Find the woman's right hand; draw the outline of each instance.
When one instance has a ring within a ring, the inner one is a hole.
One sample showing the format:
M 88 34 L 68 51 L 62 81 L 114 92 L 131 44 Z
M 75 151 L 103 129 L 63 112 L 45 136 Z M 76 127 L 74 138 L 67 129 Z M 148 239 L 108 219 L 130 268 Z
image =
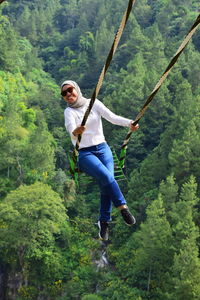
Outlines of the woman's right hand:
M 139 128 L 139 124 L 138 123 L 134 126 L 132 123 L 135 121 L 131 121 L 130 126 L 129 126 L 132 132 L 138 130 Z
M 76 128 L 72 133 L 74 136 L 78 136 L 78 135 L 83 133 L 85 131 L 86 127 L 84 126 L 80 126 Z

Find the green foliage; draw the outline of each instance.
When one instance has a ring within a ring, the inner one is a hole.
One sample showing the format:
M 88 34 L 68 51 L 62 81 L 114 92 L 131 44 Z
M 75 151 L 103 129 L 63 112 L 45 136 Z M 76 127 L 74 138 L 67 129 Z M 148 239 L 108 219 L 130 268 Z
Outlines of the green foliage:
M 182 187 L 179 192 L 173 176 L 170 176 L 160 184 L 158 197 L 149 204 L 146 211 L 147 215 L 146 220 L 141 224 L 140 228 L 131 234 L 127 235 L 119 231 L 117 237 L 120 241 L 119 243 L 115 242 L 109 249 L 109 254 L 111 261 L 115 266 L 115 274 L 125 282 L 127 286 L 127 291 L 131 288 L 137 287 L 142 298 L 146 299 L 150 298 L 157 299 L 181 299 L 184 295 L 185 299 L 198 298 L 199 282 L 199 265 L 200 261 L 197 252 L 197 243 L 199 236 L 199 231 L 194 222 L 196 217 L 196 213 L 194 209 L 199 200 L 196 194 L 197 184 L 192 176 Z
M 91 294 L 90 294 L 83 296 L 81 300 L 102 300 L 102 298 L 94 294 L 95 295 Z
M 126 257 L 129 251 L 133 259 L 129 260 L 120 260 L 119 256 L 116 265 L 122 277 L 125 278 L 128 285 L 137 284 L 140 289 L 148 292 L 151 290 L 156 293 L 156 290 L 165 287 L 166 273 L 170 268 L 171 257 L 171 251 L 169 248 L 172 238 L 172 234 L 170 225 L 166 218 L 165 211 L 163 207 L 163 202 L 160 194 L 157 199 L 152 202 L 148 207 L 147 212 L 147 218 L 145 223 L 141 225 L 141 229 L 137 232 L 133 234 L 126 244 L 127 247 L 121 248 L 118 255 L 122 255 L 122 257 Z M 123 270 L 127 270 L 126 271 L 123 276 Z
M 37 281 L 37 276 L 40 276 L 39 283 L 46 279 L 53 281 L 60 278 L 62 272 L 61 263 L 65 258 L 58 246 L 62 242 L 66 244 L 68 237 L 69 239 L 70 232 L 65 212 L 65 208 L 59 196 L 48 186 L 41 183 L 35 183 L 34 185 L 28 186 L 22 186 L 18 189 L 10 193 L 0 205 L 1 207 L 1 255 L 4 264 L 8 264 L 14 275 L 18 268 L 22 274 L 20 285 L 24 285 L 25 280 L 30 280 L 33 275 Z
M 169 155 L 169 161 L 172 168 L 171 168 L 175 175 L 177 179 L 184 178 L 184 181 L 191 173 L 198 177 L 198 173 L 197 166 L 200 164 L 198 154 L 199 153 L 200 141 L 199 131 L 196 126 L 194 121 L 192 119 L 190 122 L 190 127 L 186 128 L 184 132 L 181 140 L 174 140 L 172 149 Z
M 16 63 L 18 59 L 16 48 L 17 46 L 17 42 L 16 35 L 10 24 L 9 19 L 4 16 L 0 16 L 0 42 L 2 46 L 1 45 L 0 56 L 0 67 L 1 69 L 10 70 L 14 68 L 16 71 L 15 66 L 17 65 Z
M 180 299 L 184 297 L 186 299 L 198 299 L 199 295 L 199 267 L 200 261 L 198 255 L 197 239 L 199 238 L 199 230 L 195 224 L 194 221 L 193 207 L 197 204 L 199 199 L 196 196 L 196 190 L 197 186 L 193 176 L 191 177 L 188 182 L 183 185 L 180 195 L 180 200 L 176 203 L 176 207 L 171 214 L 172 216 L 172 229 L 174 233 L 174 241 L 173 246 L 175 250 L 174 260 L 172 270 L 172 277 L 170 281 L 169 289 L 167 295 L 166 299 L 171 299 L 173 298 Z
M 63 119 L 64 101 L 60 101 L 59 86 L 64 79 L 75 79 L 80 85 L 84 96 L 90 97 L 95 86 L 127 3 L 122 0 L 109 1 L 103 0 L 73 0 L 17 1 L 6 1 L 0 5 L 0 206 L 0 250 L 1 260 L 0 269 L 3 286 L 0 290 L 0 296 L 19 300 L 38 299 L 44 300 L 99 299 L 132 299 L 136 300 L 147 299 L 161 300 L 166 299 L 199 299 L 199 240 L 200 154 L 199 119 L 200 113 L 199 29 L 195 34 L 151 104 L 140 122 L 140 130 L 133 134 L 127 151 L 126 172 L 128 182 L 119 182 L 130 208 L 136 216 L 137 224 L 134 228 L 125 227 L 118 211 L 114 209 L 110 232 L 111 241 L 106 248 L 109 265 L 102 269 L 96 268 L 96 260 L 102 254 L 102 243 L 97 242 L 98 230 L 94 225 L 98 217 L 99 203 L 99 191 L 95 181 L 82 174 L 80 178 L 80 188 L 76 189 L 74 181 L 69 177 L 67 155 L 72 148 L 70 138 L 65 131 Z M 152 90 L 196 18 L 199 5 L 198 1 L 164 0 L 160 1 L 142 0 L 137 2 L 127 24 L 118 48 L 106 76 L 99 98 L 114 112 L 127 118 L 134 119 Z M 127 132 L 126 128 L 114 127 L 105 120 L 104 127 L 106 139 L 118 152 Z
M 178 196 L 178 187 L 176 183 L 175 184 L 175 180 L 174 176 L 171 175 L 167 177 L 166 181 L 162 181 L 160 184 L 160 186 L 159 190 L 164 200 L 164 206 L 166 211 L 167 217 L 168 219 L 172 210 L 173 211 L 175 207 Z
M 36 294 L 39 295 L 41 290 L 44 297 L 50 293 L 52 296 L 60 294 L 67 282 L 67 287 L 70 298 L 83 292 L 91 286 L 96 273 L 91 264 L 91 257 L 87 250 L 90 248 L 95 249 L 96 245 L 87 238 L 87 232 L 81 233 L 81 227 L 73 225 L 73 230 L 70 226 L 64 204 L 58 194 L 52 190 L 50 186 L 38 182 L 29 186 L 22 186 L 9 194 L 0 204 L 1 210 L 0 214 L 1 220 L 0 229 L 1 251 L 2 263 L 5 264 L 10 271 L 10 276 L 14 277 L 16 272 L 20 272 L 21 276 L 17 287 L 18 291 L 18 295 L 22 296 L 26 294 L 32 299 Z M 86 276 L 88 278 L 85 283 Z
M 180 251 L 174 258 L 174 263 L 172 271 L 172 283 L 175 288 L 172 293 L 172 297 L 178 299 L 192 299 L 198 299 L 200 290 L 199 289 L 200 263 L 198 255 L 198 248 L 192 239 L 188 237 L 188 239 L 183 241 L 181 246 Z M 171 296 L 166 299 L 172 299 Z
M 117 276 L 116 276 L 111 272 L 109 275 L 104 278 L 104 283 L 102 287 L 102 291 L 100 293 L 100 297 L 101 295 L 102 299 L 109 300 L 109 299 L 116 300 L 122 299 L 127 300 L 129 299 L 142 300 L 142 297 L 140 296 L 140 292 L 137 288 L 133 287 L 130 288 L 126 283 L 126 281 L 125 281 Z
M 65 172 L 60 169 L 58 169 L 55 173 L 54 177 L 52 177 L 51 181 L 51 185 L 54 190 L 64 199 L 64 205 L 67 207 L 73 206 L 72 205 L 75 200 L 76 196 L 76 189 L 75 182 L 67 176 Z
M 44 181 L 46 180 L 46 176 L 54 170 L 54 151 L 55 143 L 52 136 L 48 131 L 45 122 L 41 120 L 42 114 L 38 115 L 36 120 L 36 112 L 32 109 L 27 109 L 25 105 L 20 103 L 17 109 L 21 111 L 19 112 L 13 110 L 8 112 L 8 116 L 4 117 L 2 121 L 2 125 L 1 148 L 2 154 L 0 162 L 0 166 L 3 178 L 6 180 L 6 178 L 10 181 L 11 189 L 13 184 L 16 186 L 22 183 L 29 183 L 39 179 Z M 39 122 L 38 126 L 34 123 Z

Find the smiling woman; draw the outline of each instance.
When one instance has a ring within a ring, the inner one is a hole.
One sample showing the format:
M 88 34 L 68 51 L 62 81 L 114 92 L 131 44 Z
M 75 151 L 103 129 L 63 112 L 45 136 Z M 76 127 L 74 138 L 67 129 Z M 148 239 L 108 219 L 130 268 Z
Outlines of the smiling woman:
M 63 98 L 67 103 L 69 107 L 74 108 L 78 108 L 84 105 L 87 101 L 87 99 L 83 97 L 80 89 L 76 82 L 69 80 L 65 81 L 64 81 L 61 86 L 61 94 L 63 97 Z
M 89 104 L 89 99 L 84 98 L 77 83 L 69 80 L 62 82 L 61 89 L 61 94 L 68 105 L 64 112 L 65 120 L 65 126 L 71 137 L 73 145 L 75 145 L 77 140 L 77 135 L 81 134 L 82 138 L 79 147 L 79 156 L 78 161 L 80 170 L 95 178 L 98 182 L 100 187 L 101 196 L 100 215 L 98 223 L 99 229 L 99 237 L 104 240 L 108 240 L 108 226 L 111 219 L 112 204 L 119 209 L 126 224 L 130 226 L 136 223 L 135 219 L 130 212 L 126 204 L 126 201 L 114 177 L 114 166 L 112 153 L 105 139 L 102 124 L 102 117 L 113 124 L 128 127 L 133 131 L 138 129 L 139 125 L 133 126 L 132 124 L 132 120 L 119 116 L 110 111 L 104 104 L 97 99 L 96 100 L 89 115 L 86 126 L 81 126 L 81 122 Z
M 73 86 L 65 85 L 63 90 L 62 90 L 61 94 L 67 103 L 72 104 L 76 102 L 78 97 L 78 95 L 74 87 Z

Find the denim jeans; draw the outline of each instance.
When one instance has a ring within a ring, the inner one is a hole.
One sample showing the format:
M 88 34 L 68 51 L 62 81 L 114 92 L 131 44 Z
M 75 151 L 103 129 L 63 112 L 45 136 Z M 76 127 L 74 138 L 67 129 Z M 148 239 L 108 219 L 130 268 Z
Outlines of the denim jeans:
M 98 145 L 85 148 L 79 150 L 79 166 L 80 170 L 93 177 L 98 181 L 100 187 L 101 199 L 100 210 L 100 214 L 99 221 L 111 221 L 112 202 L 115 207 L 121 206 L 126 204 L 126 201 L 114 177 L 114 166 L 112 153 L 109 146 L 105 142 Z

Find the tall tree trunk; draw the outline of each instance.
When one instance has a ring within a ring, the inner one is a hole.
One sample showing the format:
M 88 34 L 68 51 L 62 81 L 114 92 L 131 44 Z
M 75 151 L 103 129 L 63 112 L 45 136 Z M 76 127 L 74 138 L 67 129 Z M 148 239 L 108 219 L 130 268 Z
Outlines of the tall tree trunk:
M 19 288 L 22 286 L 23 280 L 23 274 L 19 272 L 18 273 L 14 271 L 10 273 L 8 277 L 8 291 L 7 296 L 5 300 L 16 300 L 18 293 Z
M 151 270 L 152 270 L 150 266 L 148 279 L 147 286 L 147 290 L 149 293 L 150 289 L 151 275 Z
M 6 266 L 4 265 L 0 265 L 0 299 L 2 300 L 6 300 L 6 296 L 7 282 L 7 275 Z

